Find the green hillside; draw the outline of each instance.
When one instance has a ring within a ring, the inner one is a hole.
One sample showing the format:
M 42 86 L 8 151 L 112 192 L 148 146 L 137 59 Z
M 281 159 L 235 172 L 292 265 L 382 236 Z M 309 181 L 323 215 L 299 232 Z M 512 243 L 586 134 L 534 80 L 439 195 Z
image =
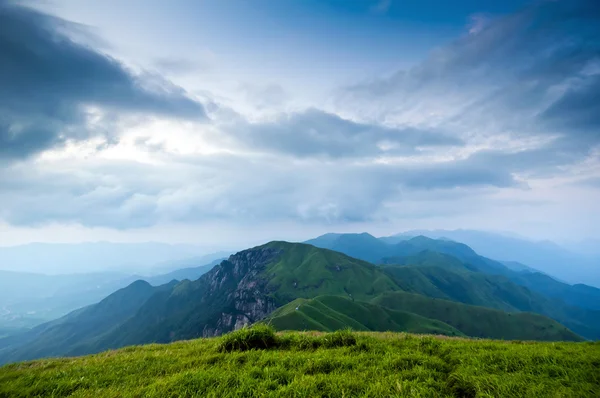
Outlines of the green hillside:
M 461 332 L 442 322 L 425 318 L 421 316 L 402 311 L 397 311 L 364 302 L 354 301 L 346 298 L 335 296 L 321 296 L 314 299 L 298 299 L 274 311 L 267 321 L 277 330 L 301 330 L 333 331 L 348 328 L 359 331 L 400 331 L 412 333 L 449 335 L 450 336 L 463 336 Z
M 379 264 L 396 265 L 407 265 L 411 267 L 384 267 L 388 275 L 405 291 L 507 311 L 524 311 L 538 313 L 556 320 L 583 337 L 590 339 L 600 339 L 600 311 L 596 309 L 600 298 L 600 290 L 595 288 L 583 285 L 572 286 L 555 280 L 545 275 L 527 272 L 513 271 L 499 262 L 480 256 L 468 246 L 457 242 L 441 239 L 432 239 L 422 236 L 396 241 L 392 244 L 367 234 L 333 234 L 320 237 L 309 241 L 321 247 L 326 247 L 372 261 Z
M 164 343 L 178 340 L 219 335 L 235 328 L 261 320 L 278 307 L 298 298 L 311 298 L 325 294 L 368 300 L 384 292 L 400 290 L 398 286 L 378 267 L 334 251 L 319 249 L 309 245 L 282 242 L 271 243 L 237 253 L 194 281 L 187 280 L 150 293 L 134 306 L 124 306 L 130 309 L 125 316 L 114 316 L 114 308 L 99 304 L 88 308 L 81 314 L 72 314 L 55 322 L 43 325 L 17 344 L 11 335 L 10 340 L 0 339 L 0 363 L 46 356 L 84 354 L 131 345 L 157 342 Z M 119 298 L 112 294 L 104 302 L 119 302 Z M 91 313 L 104 314 L 102 318 L 95 318 Z M 97 327 L 96 319 L 102 319 L 102 325 Z
M 127 287 L 119 290 L 97 304 L 79 309 L 57 320 L 39 326 L 21 334 L 15 334 L 0 340 L 0 362 L 30 359 L 49 356 L 86 353 L 80 346 L 83 342 L 94 339 L 108 332 L 115 326 L 129 318 L 155 293 L 172 288 L 173 284 L 159 287 L 153 287 L 147 282 L 139 280 L 133 283 Z
M 600 311 L 572 306 L 558 299 L 547 297 L 528 288 L 515 283 L 510 279 L 504 276 L 471 271 L 467 265 L 460 267 L 458 260 L 450 256 L 426 251 L 413 256 L 404 257 L 400 260 L 406 264 L 412 264 L 407 266 L 397 266 L 385 265 L 381 268 L 401 287 L 403 291 L 474 305 L 513 312 L 520 311 L 537 313 L 551 318 L 563 324 L 578 334 L 589 339 L 600 339 Z
M 344 325 L 363 330 L 407 330 L 421 333 L 458 334 L 503 338 L 573 340 L 579 337 L 543 317 L 516 317 L 526 333 L 516 333 L 511 329 L 504 331 L 501 322 L 484 322 L 464 311 L 458 317 L 462 322 L 449 322 L 439 314 L 425 314 L 416 309 L 399 308 L 372 301 L 383 294 L 406 291 L 428 294 L 433 297 L 468 300 L 483 306 L 482 300 L 490 300 L 496 308 L 529 310 L 544 303 L 549 308 L 548 303 L 521 287 L 505 279 L 501 280 L 470 271 L 470 267 L 451 257 L 430 252 L 413 255 L 419 284 L 405 275 L 401 277 L 397 273 L 407 267 L 377 266 L 341 253 L 304 244 L 281 242 L 273 242 L 234 254 L 195 281 L 176 282 L 156 288 L 140 281 L 108 297 L 100 303 L 72 313 L 65 317 L 43 325 L 23 335 L 13 335 L 0 340 L 0 363 L 49 356 L 82 355 L 125 346 L 150 343 L 168 343 L 173 341 L 216 336 L 265 319 L 278 308 L 300 298 L 311 299 L 321 296 L 337 296 L 310 302 L 303 307 L 303 313 L 310 313 L 317 330 L 333 330 Z M 594 333 L 593 322 L 564 324 L 573 330 Z M 563 316 L 567 321 L 582 315 L 576 311 Z M 441 262 L 447 266 L 441 268 L 428 265 Z M 566 311 L 563 307 L 557 306 L 557 311 Z M 471 322 L 470 330 L 463 322 Z M 325 315 L 329 323 L 323 324 Z M 533 325 L 525 325 L 530 319 Z
M 254 331 L 244 330 L 218 338 L 192 340 L 163 345 L 136 346 L 85 357 L 42 360 L 0 367 L 0 397 L 68 396 L 87 397 L 331 397 L 514 397 L 600 397 L 599 343 L 528 343 L 429 337 L 399 333 L 286 333 L 275 335 L 265 328 Z M 253 348 L 248 351 L 239 351 L 239 348 Z
M 555 321 L 540 315 L 529 313 L 508 313 L 491 309 L 401 292 L 389 292 L 375 298 L 369 303 L 354 301 L 339 296 L 321 296 L 310 300 L 298 299 L 274 311 L 266 321 L 278 330 L 303 330 L 333 331 L 348 328 L 359 331 L 398 331 L 456 336 L 484 337 L 500 339 L 553 341 L 583 341 L 580 337 Z
M 439 320 L 457 329 L 468 336 L 513 340 L 582 341 L 580 337 L 561 324 L 546 317 L 536 314 L 523 312 L 511 313 L 444 300 L 426 297 L 421 295 L 401 292 L 389 292 L 375 298 L 371 303 L 399 311 L 411 312 L 427 318 Z
M 552 299 L 559 299 L 568 305 L 595 310 L 600 310 L 600 289 L 594 287 L 581 284 L 572 285 L 561 282 L 549 276 L 531 269 L 525 265 L 521 264 L 515 269 L 505 266 L 511 262 L 503 263 L 478 255 L 475 251 L 465 244 L 446 239 L 433 239 L 423 236 L 409 237 L 401 236 L 386 238 L 377 238 L 365 233 L 360 234 L 327 234 L 311 240 L 307 242 L 319 247 L 335 250 L 377 264 L 383 263 L 392 264 L 405 264 L 405 258 L 426 251 L 449 255 L 458 259 L 471 270 L 494 275 L 502 275 L 508 278 L 513 282 Z M 569 266 L 567 261 L 564 266 Z
M 440 298 L 507 311 L 543 311 L 542 304 L 550 300 L 533 293 L 528 289 L 512 282 L 504 276 L 486 274 L 469 270 L 458 260 L 450 256 L 429 252 L 422 252 L 417 255 L 404 258 L 404 262 L 410 265 L 402 266 L 385 265 L 381 268 L 391 276 L 404 291 L 421 294 L 431 297 Z
M 269 280 L 268 287 L 280 305 L 297 298 L 312 298 L 322 295 L 337 295 L 359 299 L 366 299 L 371 298 L 383 292 L 400 290 L 396 283 L 378 267 L 366 262 L 332 250 L 322 249 L 306 244 L 295 244 L 284 242 L 272 242 L 262 247 L 279 249 L 281 253 L 277 261 L 267 267 L 264 273 Z

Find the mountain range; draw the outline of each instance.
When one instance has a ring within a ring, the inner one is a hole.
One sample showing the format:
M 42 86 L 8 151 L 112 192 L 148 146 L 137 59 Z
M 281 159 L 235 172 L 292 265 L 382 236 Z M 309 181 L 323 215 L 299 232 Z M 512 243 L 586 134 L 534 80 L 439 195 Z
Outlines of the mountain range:
M 17 328 L 29 328 L 60 317 L 76 309 L 96 303 L 117 290 L 141 279 L 155 286 L 161 285 L 174 280 L 197 279 L 223 259 L 218 259 L 205 263 L 204 257 L 181 260 L 173 264 L 162 264 L 160 270 L 173 270 L 166 273 L 148 276 L 132 275 L 115 272 L 104 272 L 60 275 L 51 275 L 0 270 L 0 327 L 8 331 Z M 171 269 L 182 266 L 186 268 Z
M 473 271 L 489 275 L 502 276 L 508 279 L 515 284 L 526 287 L 533 292 L 541 294 L 549 298 L 561 300 L 568 304 L 594 310 L 600 310 L 600 289 L 582 284 L 571 285 L 560 281 L 546 274 L 530 268 L 508 266 L 504 263 L 480 255 L 468 245 L 446 239 L 433 239 L 421 236 L 411 238 L 406 236 L 392 240 L 388 238 L 378 238 L 366 233 L 360 234 L 327 234 L 305 242 L 315 246 L 338 251 L 357 258 L 377 264 L 405 264 L 408 257 L 427 250 L 450 256 L 463 263 L 463 266 Z M 447 259 L 438 258 L 437 264 L 445 266 L 452 263 Z
M 600 288 L 600 246 L 598 241 L 586 241 L 563 246 L 547 240 L 536 241 L 512 235 L 473 230 L 459 229 L 457 230 L 412 230 L 381 239 L 389 243 L 397 243 L 401 240 L 417 236 L 424 236 L 434 239 L 446 239 L 464 243 L 483 256 L 523 266 L 532 268 L 548 274 L 570 283 L 584 283 L 595 286 Z
M 279 329 L 333 330 L 345 327 L 361 330 L 389 330 L 489 338 L 532 340 L 565 340 L 600 339 L 600 312 L 596 308 L 599 290 L 586 286 L 585 295 L 575 295 L 569 285 L 552 280 L 565 291 L 546 293 L 530 275 L 547 275 L 512 270 L 501 263 L 481 256 L 465 245 L 450 241 L 416 237 L 391 244 L 364 233 L 319 237 L 309 244 L 281 242 L 273 242 L 234 254 L 195 280 L 175 281 L 155 287 L 144 281 L 137 281 L 114 293 L 98 303 L 75 311 L 61 318 L 28 331 L 0 339 L 0 362 L 9 362 L 48 356 L 79 355 L 130 345 L 158 343 L 218 335 L 257 322 L 269 322 Z M 567 303 L 566 298 L 579 304 Z

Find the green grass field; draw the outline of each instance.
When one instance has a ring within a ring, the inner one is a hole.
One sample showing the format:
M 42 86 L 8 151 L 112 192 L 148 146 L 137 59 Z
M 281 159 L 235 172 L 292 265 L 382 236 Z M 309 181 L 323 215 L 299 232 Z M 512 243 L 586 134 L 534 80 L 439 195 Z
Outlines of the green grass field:
M 84 357 L 40 360 L 8 365 L 0 368 L 0 397 L 72 396 L 77 397 L 237 397 L 269 396 L 300 397 L 593 397 L 600 397 L 600 342 L 567 343 L 515 342 L 425 336 L 400 333 L 343 332 L 327 333 L 305 333 L 297 332 L 274 334 L 271 328 L 261 325 L 218 338 L 187 341 L 163 345 L 136 346 Z

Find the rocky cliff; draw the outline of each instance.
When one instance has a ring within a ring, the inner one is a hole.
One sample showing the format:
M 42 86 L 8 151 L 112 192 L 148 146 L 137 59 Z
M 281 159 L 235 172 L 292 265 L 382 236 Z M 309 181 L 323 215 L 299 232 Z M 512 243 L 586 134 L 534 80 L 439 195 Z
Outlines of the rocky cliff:
M 223 304 L 220 311 L 215 314 L 210 321 L 205 324 L 202 333 L 203 337 L 216 336 L 232 330 L 236 330 L 264 318 L 276 308 L 276 304 L 269 294 L 267 286 L 268 282 L 261 274 L 265 269 L 266 265 L 276 260 L 282 251 L 272 248 L 257 248 L 243 251 L 231 256 L 216 267 L 204 277 L 208 288 L 203 301 L 207 303 L 216 300 Z

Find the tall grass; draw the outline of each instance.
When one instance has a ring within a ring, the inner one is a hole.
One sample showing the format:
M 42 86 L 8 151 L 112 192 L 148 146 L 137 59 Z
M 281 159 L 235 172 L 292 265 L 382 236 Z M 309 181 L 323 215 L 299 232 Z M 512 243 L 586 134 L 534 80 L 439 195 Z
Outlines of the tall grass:
M 79 397 L 448 397 L 600 397 L 600 343 L 542 343 L 499 341 L 425 336 L 400 333 L 354 333 L 346 330 L 334 333 L 297 332 L 276 334 L 267 326 L 261 325 L 213 339 L 202 339 L 163 345 L 135 346 L 85 357 L 42 360 L 13 364 L 0 368 L 0 397 L 72 396 Z
M 222 337 L 217 348 L 220 352 L 243 351 L 254 349 L 271 349 L 275 348 L 288 349 L 316 349 L 321 347 L 330 348 L 349 346 L 356 345 L 356 338 L 349 329 L 334 332 L 321 335 L 295 334 L 287 334 L 278 336 L 275 331 L 271 326 L 264 324 L 257 324 L 250 327 L 245 327 L 241 329 L 227 334 Z

